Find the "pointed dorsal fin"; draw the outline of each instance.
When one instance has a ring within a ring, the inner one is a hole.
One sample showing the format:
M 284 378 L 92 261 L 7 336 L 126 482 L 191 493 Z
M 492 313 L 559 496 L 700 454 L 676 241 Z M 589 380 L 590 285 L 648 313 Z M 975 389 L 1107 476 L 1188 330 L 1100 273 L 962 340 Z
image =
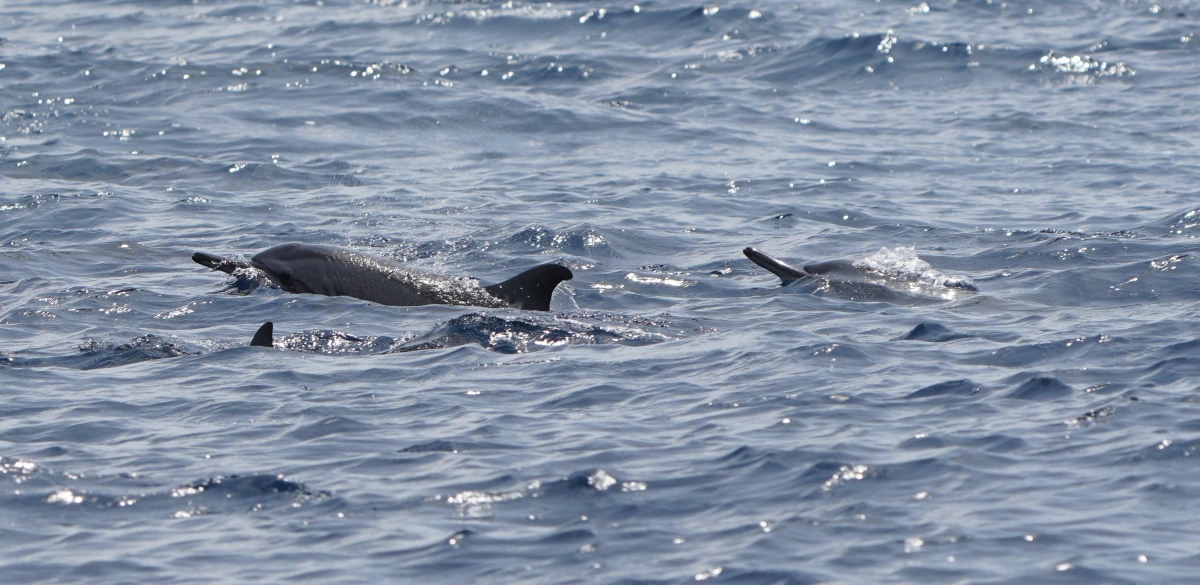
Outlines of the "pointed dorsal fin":
M 273 322 L 265 322 L 257 331 L 250 342 L 250 346 L 255 347 L 273 347 Z
M 230 274 L 239 269 L 251 268 L 249 264 L 245 262 L 241 262 L 234 259 L 217 256 L 203 252 L 197 252 L 192 255 L 192 260 L 202 265 L 212 269 Z
M 572 272 L 564 266 L 556 264 L 543 264 L 525 271 L 501 283 L 485 287 L 489 293 L 519 309 L 530 310 L 549 311 L 551 296 L 556 286 L 561 282 L 573 278 Z
M 752 247 L 747 247 L 743 251 L 747 258 L 759 266 L 771 272 L 782 279 L 782 285 L 786 285 L 807 275 L 806 271 L 794 267 L 786 263 L 757 250 Z

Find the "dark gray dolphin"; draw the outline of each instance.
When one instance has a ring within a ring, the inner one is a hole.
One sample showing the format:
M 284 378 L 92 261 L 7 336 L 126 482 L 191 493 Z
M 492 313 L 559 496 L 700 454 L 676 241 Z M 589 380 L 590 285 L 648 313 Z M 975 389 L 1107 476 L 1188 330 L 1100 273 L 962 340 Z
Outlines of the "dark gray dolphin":
M 498 284 L 483 287 L 477 279 L 449 277 L 402 267 L 382 259 L 347 248 L 299 243 L 285 243 L 261 252 L 246 262 L 199 252 L 191 256 L 195 262 L 213 269 L 231 274 L 240 269 L 254 268 L 266 274 L 271 281 L 288 292 L 352 297 L 391 306 L 413 306 L 431 304 L 466 305 L 489 307 L 512 307 L 527 310 L 548 311 L 553 290 L 561 281 L 573 279 L 570 269 L 557 264 L 541 264 Z
M 784 286 L 806 277 L 815 275 L 831 280 L 852 282 L 861 281 L 876 273 L 869 269 L 858 266 L 851 260 L 834 260 L 805 265 L 801 268 L 797 268 L 751 247 L 742 250 L 746 257 L 759 266 L 778 276 Z M 947 279 L 940 284 L 947 288 L 972 291 L 979 290 L 969 279 Z

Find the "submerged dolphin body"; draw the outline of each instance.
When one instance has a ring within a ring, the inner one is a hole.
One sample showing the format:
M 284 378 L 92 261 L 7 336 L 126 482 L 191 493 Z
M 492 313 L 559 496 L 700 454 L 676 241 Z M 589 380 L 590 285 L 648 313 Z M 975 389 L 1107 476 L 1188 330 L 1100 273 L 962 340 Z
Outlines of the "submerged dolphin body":
M 746 257 L 759 266 L 780 277 L 783 286 L 809 276 L 818 276 L 830 280 L 853 282 L 866 280 L 877 273 L 868 268 L 858 266 L 855 262 L 847 260 L 832 260 L 806 265 L 802 268 L 797 268 L 764 253 L 752 247 L 747 247 L 743 251 Z M 946 288 L 971 291 L 978 291 L 977 286 L 967 278 L 945 278 L 940 281 L 940 285 Z
M 527 310 L 548 311 L 553 290 L 561 281 L 573 279 L 570 269 L 557 264 L 541 264 L 498 284 L 482 287 L 476 279 L 449 277 L 405 268 L 349 248 L 298 243 L 287 243 L 262 251 L 246 262 L 199 252 L 191 256 L 195 262 L 213 269 L 231 274 L 240 269 L 254 268 L 263 272 L 277 285 L 288 292 L 352 297 L 391 306 L 413 306 L 431 304 L 468 305 L 497 308 L 512 307 Z

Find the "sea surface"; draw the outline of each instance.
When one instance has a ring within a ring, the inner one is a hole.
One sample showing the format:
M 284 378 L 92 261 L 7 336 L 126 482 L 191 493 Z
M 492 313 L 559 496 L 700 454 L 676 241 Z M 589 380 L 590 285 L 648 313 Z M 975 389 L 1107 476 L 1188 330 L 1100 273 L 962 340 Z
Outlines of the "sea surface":
M 1200 582 L 1200 44 L 1200 2 L 1094 0 L 554 1 L 7 0 L 0 5 L 0 560 L 0 583 L 294 583 L 1183 584 Z M 346 297 L 289 294 L 261 279 L 233 278 L 191 262 L 193 251 L 245 258 L 288 241 L 351 247 L 416 269 L 496 283 L 541 262 L 564 263 L 576 277 L 556 290 L 550 313 L 462 306 L 387 307 Z M 849 260 L 863 278 L 807 277 L 786 286 L 742 255 L 750 246 L 792 264 Z M 275 323 L 275 348 L 247 347 L 265 321 Z

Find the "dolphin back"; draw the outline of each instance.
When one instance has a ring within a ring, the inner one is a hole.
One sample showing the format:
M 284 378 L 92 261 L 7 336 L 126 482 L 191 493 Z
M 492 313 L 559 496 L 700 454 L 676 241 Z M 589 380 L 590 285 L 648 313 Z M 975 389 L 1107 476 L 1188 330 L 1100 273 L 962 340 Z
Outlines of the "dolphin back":
M 519 274 L 501 283 L 485 287 L 486 291 L 492 295 L 519 309 L 526 310 L 549 311 L 552 294 L 559 283 L 573 278 L 573 273 L 564 266 L 556 264 L 542 264 Z
M 784 262 L 759 251 L 752 247 L 747 247 L 743 251 L 747 258 L 759 266 L 767 270 L 781 278 L 782 285 L 786 285 L 809 274 L 804 270 L 796 268 Z

